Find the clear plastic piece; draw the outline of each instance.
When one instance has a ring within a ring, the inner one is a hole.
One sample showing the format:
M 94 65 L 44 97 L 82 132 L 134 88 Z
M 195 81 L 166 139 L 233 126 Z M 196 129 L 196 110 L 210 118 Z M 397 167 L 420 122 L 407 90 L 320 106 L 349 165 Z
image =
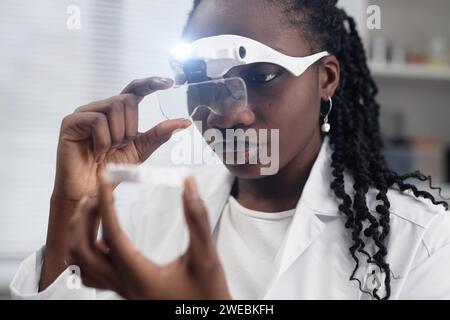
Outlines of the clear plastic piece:
M 166 90 L 158 91 L 156 95 L 160 109 L 164 116 L 168 119 L 190 118 L 196 121 L 201 121 L 212 112 L 219 115 L 226 115 L 240 112 L 247 107 L 248 98 L 246 85 L 244 79 L 237 77 L 231 78 L 224 78 L 208 81 L 181 85 L 175 86 Z

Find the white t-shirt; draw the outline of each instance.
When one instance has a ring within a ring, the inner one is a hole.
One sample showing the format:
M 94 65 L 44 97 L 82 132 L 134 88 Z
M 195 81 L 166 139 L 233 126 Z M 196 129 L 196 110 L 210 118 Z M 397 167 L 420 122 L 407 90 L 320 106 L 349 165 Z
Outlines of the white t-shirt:
M 230 196 L 219 221 L 216 231 L 217 250 L 226 274 L 227 282 L 233 299 L 260 299 L 269 283 L 274 261 L 296 209 L 273 213 L 261 212 L 248 209 L 239 204 L 235 198 Z

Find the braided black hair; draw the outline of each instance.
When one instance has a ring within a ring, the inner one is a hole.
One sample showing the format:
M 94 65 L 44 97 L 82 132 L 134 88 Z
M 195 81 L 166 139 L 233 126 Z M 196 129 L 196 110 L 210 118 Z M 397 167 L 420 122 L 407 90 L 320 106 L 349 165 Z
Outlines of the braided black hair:
M 375 100 L 378 90 L 368 68 L 365 51 L 354 21 L 343 9 L 337 7 L 337 0 L 266 0 L 269 4 L 277 6 L 282 5 L 286 22 L 299 28 L 301 34 L 310 45 L 312 51 L 317 52 L 325 50 L 336 56 L 340 64 L 340 83 L 333 98 L 334 106 L 329 121 L 333 129 L 329 134 L 333 151 L 331 164 L 333 178 L 330 187 L 340 201 L 339 210 L 347 217 L 345 227 L 351 231 L 352 246 L 348 249 L 356 263 L 349 280 L 358 282 L 360 290 L 377 299 L 389 299 L 391 292 L 390 288 L 391 270 L 386 260 L 387 252 L 386 243 L 390 227 L 390 203 L 387 195 L 388 189 L 396 185 L 401 191 L 410 190 L 415 196 L 429 199 L 434 205 L 443 205 L 448 211 L 448 202 L 438 201 L 428 192 L 419 190 L 405 180 L 413 178 L 423 181 L 429 180 L 431 189 L 431 179 L 418 171 L 400 176 L 389 168 L 383 154 L 383 143 L 379 125 L 379 104 Z M 375 264 L 385 275 L 386 294 L 381 298 L 377 293 L 377 287 L 371 292 L 364 291 L 360 280 L 355 277 L 360 264 L 358 254 L 366 255 L 368 263 Z M 375 209 L 376 213 L 369 210 L 366 199 L 369 188 L 375 188 L 377 192 L 376 198 L 379 202 Z M 344 169 L 354 177 L 353 198 L 344 190 Z M 373 241 L 377 251 L 372 255 L 365 250 L 365 243 L 362 236 Z M 189 22 L 201 0 L 194 0 L 194 6 L 189 16 Z

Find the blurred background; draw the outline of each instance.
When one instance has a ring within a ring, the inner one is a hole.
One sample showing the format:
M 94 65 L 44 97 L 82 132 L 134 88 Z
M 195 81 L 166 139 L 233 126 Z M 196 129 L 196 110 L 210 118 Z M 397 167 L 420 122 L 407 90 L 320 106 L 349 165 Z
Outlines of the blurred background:
M 7 288 L 20 261 L 44 243 L 55 167 L 55 157 L 59 126 L 62 118 L 80 105 L 117 94 L 131 80 L 151 75 L 172 76 L 167 61 L 167 51 L 177 43 L 191 5 L 191 0 L 167 0 L 163 1 L 49 0 L 32 1 L 18 0 L 1 0 L 0 5 L 0 155 L 0 298 L 8 298 Z M 444 187 L 443 195 L 449 198 L 450 166 L 450 0 L 344 0 L 340 3 L 355 17 L 369 56 L 371 69 L 380 89 L 379 100 L 382 106 L 381 122 L 387 146 L 386 155 L 392 167 L 401 173 L 418 169 L 432 176 L 434 184 Z M 151 95 L 140 106 L 140 129 L 145 130 L 164 119 Z M 147 164 L 152 165 L 168 165 L 171 145 L 168 144 L 158 151 Z M 381 10 L 381 29 L 368 29 L 366 22 L 375 12 L 366 10 L 376 4 Z M 80 25 L 71 20 L 79 13 Z

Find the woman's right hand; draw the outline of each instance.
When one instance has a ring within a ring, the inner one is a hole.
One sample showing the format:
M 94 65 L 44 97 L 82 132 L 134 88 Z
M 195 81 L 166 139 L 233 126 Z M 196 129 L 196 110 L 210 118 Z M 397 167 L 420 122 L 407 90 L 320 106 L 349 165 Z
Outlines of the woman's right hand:
M 105 100 L 96 101 L 76 109 L 75 112 L 65 117 L 61 126 L 57 156 L 57 165 L 53 198 L 65 201 L 78 201 L 84 196 L 94 197 L 98 188 L 98 174 L 109 163 L 132 164 L 138 164 L 144 161 L 160 146 L 169 139 L 174 131 L 178 129 L 184 129 L 190 125 L 190 121 L 185 119 L 169 120 L 160 123 L 145 133 L 138 133 L 138 105 L 145 96 L 156 91 L 169 88 L 172 84 L 171 79 L 155 78 L 149 78 L 133 81 L 118 95 Z
M 39 288 L 42 290 L 49 286 L 70 263 L 68 251 L 69 244 L 68 233 L 68 226 L 79 200 L 85 196 L 94 197 L 98 189 L 99 175 L 108 163 L 135 164 L 142 163 L 160 146 L 169 139 L 175 130 L 190 127 L 191 121 L 184 119 L 163 121 L 151 129 L 143 133 L 138 132 L 138 105 L 146 95 L 171 87 L 173 80 L 154 77 L 131 82 L 119 95 L 105 100 L 97 101 L 78 108 L 71 114 L 65 117 L 61 126 L 57 154 L 57 163 L 54 187 L 50 205 L 50 213 L 46 244 Z

